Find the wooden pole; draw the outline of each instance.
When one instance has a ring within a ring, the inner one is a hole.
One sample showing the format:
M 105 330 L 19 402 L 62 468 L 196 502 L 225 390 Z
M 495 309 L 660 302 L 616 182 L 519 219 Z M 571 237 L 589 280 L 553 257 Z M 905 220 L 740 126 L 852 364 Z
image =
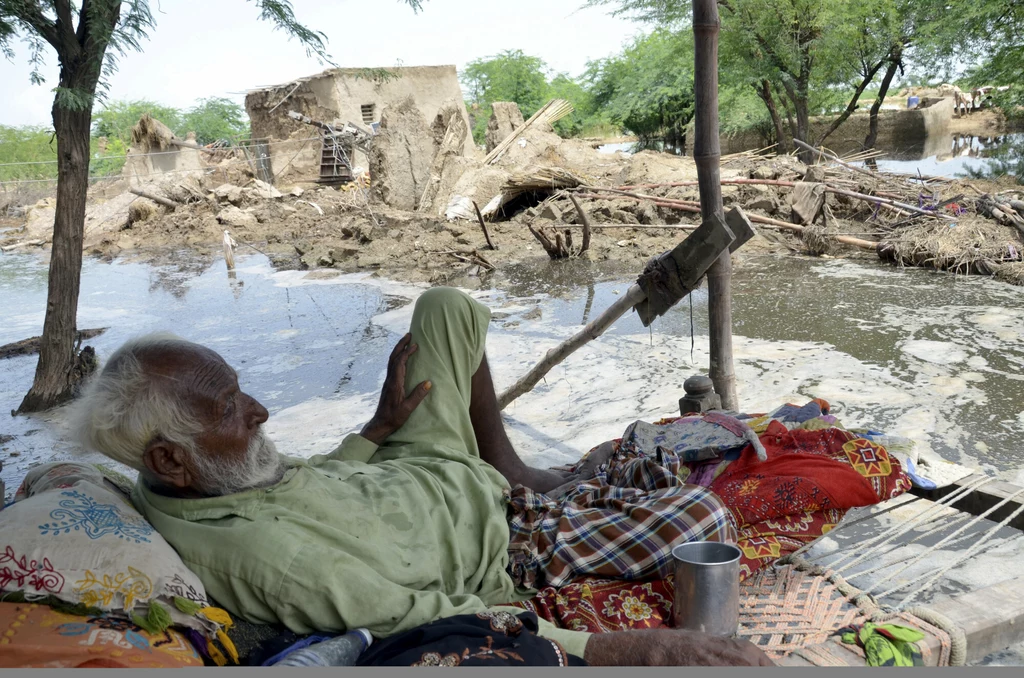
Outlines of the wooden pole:
M 695 40 L 694 83 L 695 109 L 695 133 L 694 154 L 697 170 L 702 219 L 707 220 L 715 213 L 724 220 L 724 215 L 720 179 L 720 149 L 718 107 L 718 48 L 719 18 L 716 0 L 693 0 L 693 27 Z M 707 272 L 709 305 L 710 376 L 726 410 L 739 410 L 733 362 L 731 297 L 731 254 L 726 250 Z
M 498 398 L 499 407 L 502 411 L 510 403 L 521 395 L 530 391 L 546 374 L 552 368 L 585 344 L 601 335 L 617 320 L 634 306 L 647 298 L 642 288 L 634 283 L 624 295 L 593 321 L 572 337 L 554 348 L 548 351 L 543 360 L 501 394 Z

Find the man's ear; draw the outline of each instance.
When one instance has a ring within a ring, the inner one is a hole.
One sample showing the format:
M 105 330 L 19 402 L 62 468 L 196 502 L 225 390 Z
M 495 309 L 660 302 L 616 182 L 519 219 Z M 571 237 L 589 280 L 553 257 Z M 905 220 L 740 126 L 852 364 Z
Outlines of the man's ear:
M 169 487 L 184 489 L 190 487 L 193 480 L 190 472 L 185 463 L 186 453 L 182 447 L 176 444 L 161 440 L 154 440 L 146 449 L 144 455 L 144 463 L 149 471 L 160 483 Z

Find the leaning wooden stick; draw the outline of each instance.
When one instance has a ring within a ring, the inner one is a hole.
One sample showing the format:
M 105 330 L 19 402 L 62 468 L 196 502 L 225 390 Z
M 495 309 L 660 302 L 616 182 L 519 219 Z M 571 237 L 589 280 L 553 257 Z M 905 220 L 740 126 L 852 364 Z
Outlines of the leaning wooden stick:
M 160 196 L 138 189 L 133 188 L 129 191 L 138 196 L 145 198 L 169 208 L 174 209 L 178 207 L 180 203 L 164 197 Z
M 498 397 L 499 407 L 503 409 L 516 398 L 532 389 L 551 369 L 588 342 L 600 336 L 617 320 L 632 308 L 636 310 L 643 325 L 647 326 L 695 288 L 710 266 L 725 252 L 740 246 L 755 235 L 741 209 L 735 208 L 729 215 L 730 226 L 716 216 L 708 220 L 673 249 L 649 261 L 637 283 L 631 286 L 623 297 L 614 302 L 606 311 L 580 331 L 555 348 L 551 349 L 539 363 Z
M 581 248 L 579 254 L 581 255 L 589 249 L 591 238 L 591 225 L 588 216 L 579 203 L 576 197 L 570 193 L 570 198 L 579 216 L 583 226 L 583 238 Z
M 497 248 L 493 243 L 481 212 L 476 202 L 472 202 L 474 208 L 480 225 L 484 235 L 489 250 L 496 250 Z
M 582 330 L 558 346 L 548 351 L 543 360 L 501 394 L 498 399 L 499 408 L 503 410 L 507 405 L 520 396 L 530 391 L 551 369 L 585 344 L 601 335 L 617 320 L 634 306 L 640 303 L 647 297 L 640 285 L 633 284 L 625 294 L 596 319 L 591 322 Z

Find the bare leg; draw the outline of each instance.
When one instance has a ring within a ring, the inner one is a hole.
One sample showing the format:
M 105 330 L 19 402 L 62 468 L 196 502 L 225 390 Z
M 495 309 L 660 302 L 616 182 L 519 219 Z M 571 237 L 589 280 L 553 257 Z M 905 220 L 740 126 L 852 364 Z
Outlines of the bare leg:
M 560 472 L 529 467 L 519 458 L 505 432 L 487 359 L 485 354 L 471 382 L 471 395 L 469 411 L 481 459 L 499 471 L 512 486 L 522 485 L 536 492 L 547 492 L 565 483 L 572 475 Z

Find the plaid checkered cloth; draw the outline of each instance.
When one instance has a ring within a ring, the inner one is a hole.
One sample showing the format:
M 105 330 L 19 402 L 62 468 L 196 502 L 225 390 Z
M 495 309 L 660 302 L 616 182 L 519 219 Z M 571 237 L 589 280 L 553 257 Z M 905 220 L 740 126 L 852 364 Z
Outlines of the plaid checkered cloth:
M 671 549 L 678 544 L 694 541 L 736 541 L 736 528 L 731 513 L 716 495 L 706 488 L 684 484 L 677 475 L 681 464 L 678 456 L 661 448 L 654 455 L 620 449 L 596 477 L 578 485 L 566 495 L 556 499 L 517 485 L 509 494 L 510 560 L 508 571 L 517 585 L 530 588 L 559 587 L 584 576 L 632 580 L 665 577 L 672 574 Z

